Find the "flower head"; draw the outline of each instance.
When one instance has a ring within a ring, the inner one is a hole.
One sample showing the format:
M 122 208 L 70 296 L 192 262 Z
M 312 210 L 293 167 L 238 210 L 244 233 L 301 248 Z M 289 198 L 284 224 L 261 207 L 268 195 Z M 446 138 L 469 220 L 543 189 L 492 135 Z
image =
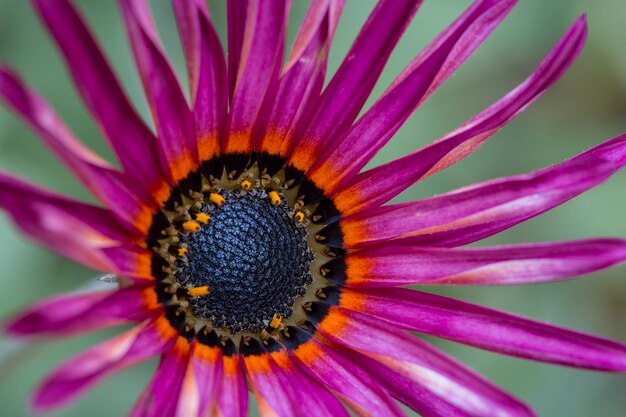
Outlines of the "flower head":
M 154 131 L 147 127 L 130 104 L 88 28 L 68 0 L 33 0 L 34 6 L 58 44 L 82 98 L 120 160 L 121 170 L 112 166 L 81 145 L 48 104 L 8 69 L 0 69 L 0 97 L 39 134 L 46 144 L 102 203 L 98 207 L 48 192 L 7 174 L 0 174 L 0 204 L 24 232 L 63 255 L 116 277 L 120 287 L 112 291 L 55 297 L 41 302 L 6 325 L 13 336 L 65 335 L 133 322 L 132 329 L 79 355 L 54 371 L 36 391 L 33 406 L 45 411 L 69 402 L 112 372 L 158 355 L 161 359 L 157 371 L 132 412 L 132 416 L 246 416 L 249 386 L 263 416 L 348 416 L 344 404 L 361 416 L 403 416 L 397 400 L 425 416 L 530 416 L 534 413 L 524 404 L 407 331 L 415 331 L 522 358 L 596 370 L 626 371 L 626 345 L 424 292 L 397 287 L 409 285 L 503 285 L 556 281 L 602 269 L 626 260 L 626 241 L 614 238 L 493 247 L 462 248 L 544 212 L 605 181 L 626 164 L 626 135 L 619 136 L 565 162 L 525 175 L 497 179 L 416 202 L 383 205 L 411 185 L 460 161 L 531 104 L 566 71 L 585 43 L 585 17 L 578 18 L 531 75 L 506 96 L 452 132 L 428 146 L 374 169 L 362 169 L 424 101 L 471 55 L 516 4 L 515 0 L 478 0 L 417 56 L 368 110 L 358 117 L 390 54 L 421 2 L 417 0 L 380 0 L 341 65 L 323 89 L 328 52 L 343 5 L 343 0 L 312 0 L 285 64 L 283 60 L 289 1 L 230 0 L 228 4 L 228 60 L 224 54 L 204 0 L 172 0 L 187 62 L 191 106 L 187 102 L 158 38 L 146 0 L 120 0 L 123 17 L 154 122 Z

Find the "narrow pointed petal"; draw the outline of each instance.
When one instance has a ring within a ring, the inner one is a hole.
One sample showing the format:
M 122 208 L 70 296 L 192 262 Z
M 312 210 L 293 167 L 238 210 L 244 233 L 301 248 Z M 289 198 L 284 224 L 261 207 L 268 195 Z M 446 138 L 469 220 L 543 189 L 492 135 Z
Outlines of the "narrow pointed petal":
M 387 367 L 383 364 L 354 350 L 336 344 L 332 347 L 345 356 L 350 358 L 355 364 L 366 371 L 371 377 L 380 382 L 381 386 L 389 392 L 393 397 L 406 405 L 421 416 L 426 417 L 470 417 L 470 414 L 450 404 L 445 397 L 439 397 L 426 389 L 422 386 L 403 374 Z
M 228 65 L 229 87 L 229 96 L 231 100 L 235 89 L 235 85 L 240 65 L 242 51 L 249 10 L 248 5 L 250 0 L 227 0 L 227 7 L 228 46 Z
M 223 377 L 219 385 L 217 392 L 217 402 L 215 406 L 215 414 L 221 417 L 248 417 L 248 390 L 243 367 L 240 361 L 240 357 L 236 347 L 233 342 L 229 340 L 223 350 Z
M 210 345 L 196 341 L 192 343 L 191 355 L 189 365 L 183 386 L 183 390 L 184 396 L 179 400 L 178 413 L 176 417 L 203 417 L 207 415 L 209 411 L 213 409 L 216 403 L 219 386 L 222 380 L 223 370 L 223 360 L 220 345 L 214 333 L 212 337 Z M 199 335 L 204 340 L 207 336 Z
M 485 0 L 474 3 L 439 37 L 402 72 L 392 85 L 350 129 L 345 135 L 329 147 L 334 150 L 325 158 L 319 161 L 309 172 L 308 178 L 329 195 L 348 180 L 352 179 L 391 138 L 410 116 L 483 42 L 508 14 L 517 2 L 509 0 Z
M 352 248 L 378 244 L 393 239 L 396 244 L 417 244 L 423 246 L 459 246 L 480 240 L 541 214 L 602 183 L 626 164 L 626 135 L 621 135 L 565 162 L 528 174 L 502 178 L 474 185 L 424 200 L 372 209 L 340 221 L 340 227 L 345 247 Z
M 253 150 L 255 139 L 255 125 L 268 115 L 262 114 L 264 100 L 266 96 L 273 97 L 277 86 L 279 73 L 282 62 L 290 3 L 286 0 L 278 0 L 261 4 L 258 0 L 247 1 L 246 24 L 243 36 L 230 112 L 230 121 L 229 132 L 224 145 L 224 152 L 228 154 L 250 154 Z
M 533 360 L 581 368 L 606 371 L 626 371 L 626 346 L 617 342 L 535 321 L 475 305 L 431 294 L 399 288 L 371 290 L 341 290 L 340 305 L 345 308 L 367 314 L 390 323 L 397 327 L 433 335 L 495 352 Z
M 5 174 L 0 173 L 0 208 L 6 210 L 18 227 L 29 236 L 58 253 L 85 265 L 106 272 L 117 272 L 135 274 L 138 270 L 138 265 L 131 266 L 132 260 L 138 261 L 142 250 L 134 244 L 136 240 L 118 221 L 109 210 L 78 202 L 47 191 Z
M 190 90 L 196 128 L 198 155 L 199 161 L 206 161 L 219 154 L 222 130 L 228 106 L 228 83 L 225 59 L 218 36 L 212 24 L 206 2 L 202 0 L 173 0 L 175 12 L 185 54 L 189 77 Z
M 316 112 L 311 116 L 308 126 L 303 132 L 299 142 L 290 157 L 289 163 L 298 169 L 305 172 L 314 164 L 317 156 L 322 155 L 328 144 L 345 132 L 354 121 L 371 92 L 388 58 L 400 37 L 410 22 L 422 0 L 383 0 L 378 3 L 360 32 L 346 57 L 320 98 Z
M 469 413 L 486 417 L 517 416 L 534 416 L 533 412 L 524 405 L 453 359 L 448 357 L 419 339 L 389 328 L 386 323 L 368 316 L 335 306 L 316 304 L 313 321 L 318 331 L 332 341 L 356 350 L 374 359 L 406 377 L 420 384 L 430 391 Z
M 161 154 L 161 159 L 165 166 L 165 170 L 170 180 L 175 183 L 187 176 L 189 172 L 197 167 L 198 161 L 194 119 L 181 90 L 175 74 L 164 52 L 155 29 L 147 2 L 143 0 L 120 0 L 128 34 L 144 89 L 156 128 Z
M 0 97 L 35 130 L 43 141 L 83 184 L 97 198 L 110 208 L 113 212 L 129 229 L 141 233 L 146 232 L 149 225 L 144 219 L 151 219 L 151 211 L 154 207 L 154 200 L 147 198 L 141 201 L 140 196 L 145 194 L 123 174 L 91 151 L 78 141 L 48 103 L 43 100 L 39 95 L 25 86 L 19 78 L 9 70 L 0 67 Z
M 337 395 L 341 399 L 358 415 L 362 417 L 391 416 L 405 416 L 401 409 L 381 387 L 378 382 L 374 380 L 362 369 L 353 364 L 350 360 L 323 343 L 314 336 L 301 329 L 295 328 L 289 328 L 290 337 L 285 342 L 287 348 L 298 365 L 306 372 Z
M 290 55 L 280 77 L 278 91 L 270 104 L 274 107 L 267 123 L 267 130 L 261 138 L 258 147 L 259 151 L 285 158 L 291 150 L 298 135 L 298 131 L 306 121 L 307 116 L 313 111 L 324 82 L 329 52 L 334 34 L 345 0 L 315 0 L 311 3 L 294 42 Z
M 576 21 L 550 52 L 535 71 L 521 84 L 500 100 L 443 138 L 424 148 L 406 156 L 358 175 L 342 187 L 333 198 L 334 203 L 341 212 L 347 215 L 369 208 L 378 206 L 388 201 L 414 183 L 455 163 L 467 156 L 519 114 L 560 78 L 577 57 L 584 44 L 586 37 L 586 25 L 584 16 Z
M 626 241 L 621 239 L 596 239 L 587 240 L 477 248 L 427 248 L 387 245 L 350 254 L 329 264 L 329 269 L 337 271 L 337 281 L 353 287 L 385 287 L 418 284 L 457 285 L 501 285 L 528 284 L 564 280 L 606 268 L 626 261 Z M 328 278 L 334 279 L 332 272 Z M 345 264 L 344 270 L 339 264 Z
M 165 352 L 161 359 L 156 371 L 148 386 L 131 412 L 129 417 L 173 417 L 177 415 L 177 410 L 188 367 L 190 346 L 186 339 L 178 337 L 172 349 Z M 188 415 L 190 417 L 194 415 Z
M 49 298 L 39 302 L 5 324 L 5 331 L 12 335 L 18 337 L 40 335 L 48 335 L 63 336 L 95 330 L 111 326 L 132 322 L 140 322 L 150 317 L 158 307 L 157 297 L 153 287 L 131 286 L 113 291 L 65 295 Z
M 247 373 L 252 385 L 252 389 L 256 396 L 260 411 L 262 416 L 308 416 L 315 417 L 338 416 L 348 416 L 347 411 L 334 396 L 303 374 L 292 361 L 286 348 L 272 339 L 268 341 L 267 350 L 258 342 L 251 342 L 249 346 L 241 349 Z
M 32 404 L 33 408 L 38 411 L 51 410 L 59 407 L 71 401 L 105 377 L 124 368 L 158 355 L 170 348 L 174 342 L 177 332 L 171 328 L 166 318 L 162 317 L 152 322 L 143 324 L 115 338 L 94 347 L 86 351 L 57 368 L 42 384 L 35 393 Z
M 338 399 L 321 385 L 302 372 L 294 362 L 286 347 L 272 340 L 269 341 L 270 351 L 270 355 L 277 366 L 273 369 L 282 381 L 284 386 L 289 388 L 289 396 L 296 414 L 294 415 L 305 415 L 313 417 L 324 417 L 328 416 L 339 417 L 348 417 L 348 412 Z
M 240 352 L 245 368 L 246 374 L 250 382 L 251 388 L 256 398 L 261 416 L 266 417 L 286 417 L 298 415 L 295 408 L 294 399 L 290 396 L 289 385 L 285 386 L 285 380 L 281 378 L 277 371 L 277 367 L 273 361 L 269 353 L 261 343 L 255 339 L 251 339 L 248 345 L 242 344 L 240 347 Z
M 122 89 L 107 61 L 84 22 L 68 0 L 32 0 L 43 21 L 56 41 L 66 61 L 68 68 L 79 91 L 86 105 L 92 114 L 117 155 L 126 173 L 141 184 L 159 200 L 162 180 L 155 138 L 133 108 Z

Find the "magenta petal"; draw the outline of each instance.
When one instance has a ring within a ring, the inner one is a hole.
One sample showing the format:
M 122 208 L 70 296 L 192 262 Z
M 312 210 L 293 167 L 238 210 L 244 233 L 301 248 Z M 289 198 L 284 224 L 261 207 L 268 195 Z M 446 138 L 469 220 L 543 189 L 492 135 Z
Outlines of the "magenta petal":
M 162 153 L 164 171 L 168 172 L 171 180 L 176 182 L 187 176 L 191 169 L 195 169 L 198 161 L 197 148 L 193 115 L 189 109 L 174 72 L 170 65 L 162 48 L 152 21 L 148 5 L 145 0 L 120 0 L 125 22 L 137 65 L 155 124 L 159 140 L 158 143 Z
M 231 100 L 234 91 L 240 65 L 244 35 L 248 18 L 248 6 L 249 0 L 227 0 L 227 7 L 228 44 L 228 64 L 229 86 L 230 96 Z
M 357 287 L 383 287 L 416 284 L 457 285 L 499 285 L 526 284 L 561 280 L 603 269 L 626 261 L 626 240 L 616 239 L 587 240 L 534 244 L 522 244 L 497 247 L 475 248 L 429 248 L 387 245 L 346 255 L 343 261 L 347 266 L 345 285 Z
M 183 386 L 183 395 L 179 402 L 178 410 L 181 417 L 203 417 L 207 415 L 209 410 L 212 410 L 217 400 L 217 393 L 223 377 L 223 362 L 221 350 L 219 346 L 211 347 L 200 344 L 197 340 L 192 343 L 192 350 L 189 365 Z
M 174 8 L 185 53 L 188 70 L 191 96 L 196 124 L 196 131 L 198 139 L 198 154 L 201 161 L 210 159 L 218 153 L 223 124 L 225 120 L 228 104 L 228 84 L 225 60 L 219 38 L 212 24 L 205 0 L 174 0 Z
M 291 352 L 294 362 L 305 372 L 340 398 L 358 415 L 363 417 L 380 416 L 406 416 L 385 390 L 381 388 L 379 382 L 370 377 L 367 372 L 357 366 L 348 358 L 339 353 L 302 329 L 293 327 L 289 329 L 291 340 L 286 340 L 286 346 Z M 297 349 L 303 342 L 311 349 Z M 306 353 L 310 350 L 315 352 L 315 357 Z
M 575 367 L 606 371 L 626 371 L 626 346 L 617 342 L 535 321 L 475 305 L 439 296 L 406 289 L 390 288 L 371 290 L 348 290 L 344 295 L 348 300 L 352 297 L 360 303 L 359 311 L 383 320 L 401 328 L 429 334 L 499 353 L 540 361 Z
M 166 319 L 162 318 L 150 323 L 145 323 L 115 338 L 98 345 L 77 356 L 59 367 L 45 380 L 34 395 L 32 405 L 37 411 L 51 410 L 72 401 L 86 390 L 109 375 L 134 364 L 160 354 L 172 346 L 174 339 L 164 337 L 159 328 L 161 321 Z
M 507 15 L 517 1 L 485 0 L 476 2 L 467 10 L 439 37 L 402 72 L 392 85 L 354 125 L 339 139 L 328 147 L 334 151 L 317 163 L 309 172 L 309 178 L 328 194 L 332 194 L 339 186 L 354 177 L 391 138 L 410 116 L 482 43 Z
M 322 417 L 332 416 L 343 417 L 348 417 L 348 413 L 338 399 L 320 385 L 311 379 L 298 368 L 291 358 L 287 349 L 273 339 L 268 342 L 268 351 L 261 357 L 254 358 L 256 367 L 252 369 L 248 368 L 248 375 L 253 384 L 253 390 L 259 399 L 260 409 L 261 414 L 270 416 L 276 415 Z M 260 370 L 259 364 L 267 367 Z
M 66 60 L 68 68 L 85 103 L 97 121 L 120 160 L 125 172 L 142 183 L 146 190 L 151 191 L 161 183 L 162 175 L 159 166 L 156 142 L 152 134 L 132 107 L 95 40 L 77 12 L 67 0 L 33 0 L 34 3 L 44 22 L 56 40 Z
M 481 183 L 428 199 L 409 203 L 376 208 L 348 218 L 340 222 L 344 234 L 346 247 L 360 247 L 385 242 L 393 238 L 397 244 L 417 244 L 423 246 L 458 246 L 483 239 L 547 211 L 602 183 L 626 164 L 626 135 L 622 135 L 565 162 L 528 174 L 502 178 Z
M 133 238 L 108 210 L 75 201 L 47 191 L 5 174 L 0 173 L 0 208 L 6 210 L 18 226 L 27 234 L 56 252 L 71 259 L 97 269 L 108 272 L 116 270 L 110 259 L 102 250 L 129 245 Z
M 139 201 L 137 194 L 142 195 L 140 190 L 123 174 L 115 169 L 108 163 L 99 157 L 77 140 L 50 106 L 41 97 L 24 85 L 18 77 L 10 71 L 0 67 L 0 95 L 39 135 L 50 148 L 96 197 L 110 208 L 113 213 L 123 221 L 125 226 L 130 230 L 134 230 L 133 222 L 140 214 L 144 204 L 152 204 L 152 201 Z
M 291 155 L 289 163 L 301 170 L 307 171 L 326 148 L 329 143 L 348 129 L 357 116 L 372 90 L 391 52 L 420 5 L 422 0 L 383 0 L 378 3 L 358 35 L 348 54 L 322 94 L 315 113 L 311 116 L 298 144 Z
M 318 331 L 333 342 L 349 347 L 374 359 L 407 378 L 421 385 L 435 394 L 472 415 L 479 415 L 485 417 L 513 416 L 518 417 L 535 415 L 528 407 L 454 360 L 421 340 L 391 328 L 388 324 L 375 318 L 334 306 L 316 304 L 314 312 L 317 316 L 313 320 Z
M 469 154 L 525 109 L 555 82 L 556 82 L 572 63 L 582 48 L 586 38 L 586 25 L 584 16 L 576 21 L 550 52 L 531 76 L 510 93 L 450 134 L 428 146 L 396 160 L 358 175 L 354 178 L 334 197 L 344 209 L 341 201 L 345 195 L 351 196 L 349 203 L 345 204 L 344 215 L 377 206 L 389 200 L 417 181 L 435 173 L 457 162 Z
M 179 337 L 174 348 L 165 352 L 161 358 L 160 362 L 154 375 L 148 386 L 136 404 L 129 417 L 175 417 L 180 415 L 177 411 L 180 397 L 187 371 L 189 362 L 189 343 L 185 340 Z M 186 417 L 196 417 L 188 414 Z
M 445 398 L 441 398 L 426 389 L 408 377 L 387 367 L 374 359 L 370 358 L 355 351 L 344 347 L 334 347 L 340 350 L 344 356 L 348 356 L 354 363 L 363 369 L 373 378 L 381 383 L 382 387 L 388 391 L 392 396 L 403 403 L 423 417 L 470 417 L 470 414 L 450 404 Z
M 297 403 L 293 393 L 291 385 L 292 381 L 285 380 L 284 376 L 280 371 L 261 342 L 252 338 L 248 346 L 242 345 L 240 349 L 242 361 L 245 366 L 245 370 L 252 391 L 255 395 L 261 416 L 265 417 L 280 416 L 297 416 Z M 248 353 L 254 349 L 254 354 Z
M 263 103 L 266 96 L 273 97 L 277 86 L 280 67 L 282 62 L 290 3 L 289 1 L 279 0 L 268 2 L 260 2 L 256 0 L 250 0 L 247 6 L 245 28 L 242 41 L 233 96 L 231 104 L 229 132 L 224 145 L 224 153 L 251 154 L 255 139 L 255 125 L 263 120 L 262 110 L 266 107 Z
M 143 321 L 154 313 L 146 304 L 146 297 L 151 289 L 139 286 L 130 286 L 114 291 L 65 295 L 49 298 L 39 302 L 8 322 L 5 326 L 5 330 L 13 336 L 52 335 L 68 335 L 125 323 Z
M 215 405 L 215 414 L 221 417 L 248 417 L 248 389 L 242 363 L 233 342 L 229 340 L 225 346 L 223 357 L 223 378 L 218 386 L 217 395 L 217 401 Z
M 307 122 L 307 117 L 314 111 L 324 80 L 329 52 L 334 34 L 345 0 L 315 0 L 311 3 L 294 42 L 290 55 L 281 75 L 276 96 L 272 98 L 272 102 L 265 102 L 273 108 L 267 124 L 267 131 L 258 146 L 259 151 L 286 157 L 291 150 L 303 124 Z

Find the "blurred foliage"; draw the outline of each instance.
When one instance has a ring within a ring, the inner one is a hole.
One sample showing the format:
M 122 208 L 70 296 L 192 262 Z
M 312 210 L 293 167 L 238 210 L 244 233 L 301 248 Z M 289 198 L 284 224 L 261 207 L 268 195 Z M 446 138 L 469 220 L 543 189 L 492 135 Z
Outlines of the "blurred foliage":
M 454 128 L 510 90 L 528 75 L 579 13 L 588 12 L 590 35 L 585 51 L 564 78 L 524 114 L 501 131 L 489 143 L 461 163 L 410 189 L 398 199 L 404 201 L 440 193 L 477 181 L 533 170 L 559 161 L 623 132 L 626 126 L 626 26 L 626 2 L 613 0 L 529 0 L 521 3 L 476 54 L 408 122 L 371 164 L 386 162 L 426 144 Z M 623 416 L 626 409 L 626 376 L 602 374 L 549 366 L 496 355 L 437 340 L 436 344 L 532 405 L 543 416 Z M 626 341 L 626 286 L 624 265 L 577 281 L 527 287 L 438 289 L 439 293 Z M 0 0 L 0 62 L 11 64 L 55 106 L 68 123 L 87 144 L 110 160 L 114 158 L 80 103 L 56 51 L 26 1 Z M 95 273 L 56 256 L 24 239 L 4 217 L 0 217 L 1 318 L 41 297 L 72 290 L 95 278 Z M 625 236 L 626 174 L 617 175 L 606 184 L 549 213 L 488 240 L 489 244 L 569 239 L 596 236 Z M 117 332 L 117 329 L 90 336 L 43 343 L 29 349 L 3 341 L 0 357 L 11 355 L 10 366 L 0 367 L 0 415 L 13 417 L 28 416 L 27 398 L 35 383 L 53 366 L 79 350 Z M 5 109 L 0 109 L 0 168 L 87 201 L 90 197 L 25 127 Z M 76 0 L 93 27 L 130 96 L 145 118 L 147 111 L 117 8 L 112 1 Z M 156 362 L 151 362 L 114 376 L 73 405 L 53 416 L 107 417 L 125 415 L 148 380 Z M 441 0 L 426 2 L 393 55 L 369 103 L 378 96 L 409 61 L 471 1 L 467 0 Z M 371 1 L 348 1 L 331 54 L 331 72 L 336 69 L 375 2 Z M 168 1 L 152 1 L 162 37 L 182 80 L 186 73 Z M 221 36 L 225 34 L 225 6 L 221 1 L 210 4 Z M 295 1 L 293 8 L 294 20 L 289 32 L 292 39 L 307 2 Z

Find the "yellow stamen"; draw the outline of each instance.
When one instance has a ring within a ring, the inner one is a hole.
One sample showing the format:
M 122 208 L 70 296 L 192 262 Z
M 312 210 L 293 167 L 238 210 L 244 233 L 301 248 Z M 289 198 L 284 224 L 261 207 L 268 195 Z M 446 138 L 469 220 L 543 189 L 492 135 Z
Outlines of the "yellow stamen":
M 187 290 L 189 296 L 192 297 L 197 297 L 206 295 L 210 293 L 210 290 L 208 286 L 202 286 L 193 288 Z
M 305 219 L 305 214 L 303 212 L 299 211 L 297 213 L 296 211 L 294 218 L 295 216 L 296 221 L 300 222 L 301 224 Z
M 282 321 L 282 316 L 274 314 L 273 318 L 270 323 L 270 327 L 271 327 L 275 329 L 279 328 L 280 325 Z
M 200 230 L 201 226 L 197 222 L 193 221 L 187 221 L 183 223 L 183 226 L 184 230 L 191 232 L 196 232 Z
M 181 257 L 186 256 L 187 252 L 188 254 L 188 249 L 186 248 L 182 247 L 178 249 L 178 256 Z
M 276 206 L 280 204 L 281 200 L 280 195 L 275 191 L 270 191 L 268 195 L 269 195 L 271 203 Z
M 196 222 L 197 221 L 203 224 L 207 224 L 211 218 L 210 216 L 204 213 L 199 213 L 195 215 Z
M 211 193 L 210 196 L 210 201 L 215 204 L 219 206 L 223 205 L 225 201 L 224 197 L 223 197 L 219 194 L 215 193 Z
M 245 180 L 241 182 L 241 188 L 246 191 L 251 189 L 252 185 L 252 184 L 249 180 Z

